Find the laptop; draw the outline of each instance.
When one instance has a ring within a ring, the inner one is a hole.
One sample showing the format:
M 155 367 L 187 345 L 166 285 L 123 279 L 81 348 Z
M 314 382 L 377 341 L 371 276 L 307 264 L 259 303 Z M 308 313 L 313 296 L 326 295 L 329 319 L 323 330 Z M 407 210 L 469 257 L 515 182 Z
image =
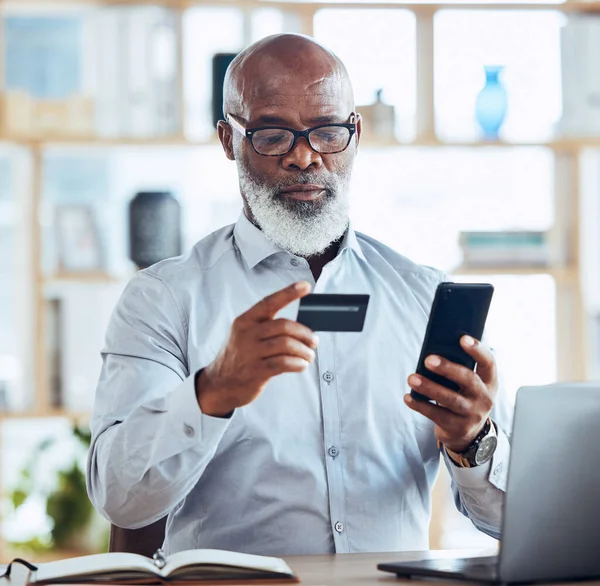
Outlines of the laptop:
M 584 382 L 520 388 L 517 394 L 507 486 L 502 523 L 502 541 L 498 556 L 488 557 L 433 559 L 411 562 L 383 563 L 376 566 L 381 570 L 395 573 L 400 578 L 423 577 L 473 581 L 494 584 L 572 580 L 600 578 L 600 382 Z

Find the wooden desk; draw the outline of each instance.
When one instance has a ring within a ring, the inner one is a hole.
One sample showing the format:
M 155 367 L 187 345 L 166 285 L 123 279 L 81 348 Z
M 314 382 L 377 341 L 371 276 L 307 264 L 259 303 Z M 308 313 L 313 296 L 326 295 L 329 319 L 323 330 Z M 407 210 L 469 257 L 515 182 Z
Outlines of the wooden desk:
M 457 556 L 457 551 L 438 550 L 422 552 L 393 552 L 350 554 L 303 556 L 289 556 L 285 559 L 299 577 L 303 586 L 365 586 L 415 583 L 411 581 L 401 581 L 393 574 L 377 570 L 377 563 Z M 488 550 L 470 550 L 460 551 L 459 555 L 466 557 L 481 555 L 492 555 L 497 552 Z M 429 582 L 419 579 L 419 586 L 425 586 L 430 584 L 438 586 L 457 584 L 451 581 L 445 582 Z
M 285 559 L 301 579 L 300 586 L 383 586 L 415 584 L 416 582 L 398 580 L 395 575 L 379 571 L 376 567 L 379 562 L 404 561 L 440 557 L 454 556 L 458 554 L 464 557 L 476 555 L 490 555 L 490 550 L 478 550 L 458 551 L 404 552 L 326 555 L 306 556 L 290 556 Z M 10 580 L 0 579 L 0 586 L 26 586 L 27 570 L 21 566 L 14 566 Z M 419 586 L 436 586 L 466 584 L 459 582 L 418 580 Z M 583 583 L 587 586 L 600 586 L 600 581 L 591 581 Z M 575 586 L 563 583 L 559 586 Z M 576 586 L 581 586 L 583 582 L 578 582 Z M 269 586 L 269 582 L 265 582 L 265 586 Z

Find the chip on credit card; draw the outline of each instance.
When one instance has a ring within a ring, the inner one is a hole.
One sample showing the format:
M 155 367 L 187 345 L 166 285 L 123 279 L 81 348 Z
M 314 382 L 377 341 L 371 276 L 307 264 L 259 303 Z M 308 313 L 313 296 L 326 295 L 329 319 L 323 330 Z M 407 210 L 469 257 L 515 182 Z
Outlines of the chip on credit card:
M 305 325 L 314 331 L 351 332 L 359 332 L 363 329 L 369 298 L 369 294 L 310 294 L 300 299 L 297 321 Z

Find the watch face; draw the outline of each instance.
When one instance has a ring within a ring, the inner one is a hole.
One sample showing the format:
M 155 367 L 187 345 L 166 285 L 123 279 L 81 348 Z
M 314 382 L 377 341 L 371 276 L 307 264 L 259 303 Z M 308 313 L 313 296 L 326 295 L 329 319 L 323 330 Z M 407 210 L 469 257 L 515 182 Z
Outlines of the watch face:
M 498 442 L 497 436 L 488 436 L 483 439 L 479 445 L 476 452 L 475 457 L 475 463 L 478 465 L 484 464 L 490 460 L 494 453 Z

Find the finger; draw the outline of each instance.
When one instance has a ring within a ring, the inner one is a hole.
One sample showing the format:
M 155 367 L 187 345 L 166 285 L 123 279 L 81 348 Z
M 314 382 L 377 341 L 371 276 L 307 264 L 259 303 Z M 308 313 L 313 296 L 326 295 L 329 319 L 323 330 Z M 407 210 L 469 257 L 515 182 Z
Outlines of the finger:
M 428 402 L 415 400 L 408 393 L 404 398 L 406 405 L 413 410 L 425 416 L 437 425 L 444 430 L 450 430 L 455 426 L 462 424 L 462 418 L 443 407 Z
M 273 376 L 287 372 L 301 372 L 307 368 L 309 364 L 307 361 L 302 358 L 291 356 L 273 356 L 268 358 L 263 359 L 263 367 L 266 369 L 270 376 Z
M 489 385 L 495 382 L 497 377 L 495 358 L 491 351 L 486 345 L 470 336 L 462 336 L 460 342 L 461 346 L 467 354 L 474 358 L 477 364 L 476 371 L 478 375 L 485 385 Z
M 254 321 L 263 321 L 272 319 L 276 313 L 292 302 L 307 295 L 311 292 L 311 285 L 306 281 L 301 281 L 293 284 L 266 297 L 256 304 L 241 316 L 244 320 L 248 319 Z
M 466 367 L 436 355 L 428 355 L 425 360 L 425 366 L 432 372 L 448 379 L 458 384 L 461 388 L 461 392 L 466 396 L 479 396 L 485 388 L 485 385 L 478 375 L 472 370 Z
M 311 364 L 317 358 L 314 350 L 298 340 L 288 336 L 278 336 L 267 339 L 261 342 L 259 346 L 259 357 L 263 359 L 275 356 L 294 356 L 302 358 Z
M 296 321 L 289 320 L 284 318 L 275 319 L 264 322 L 260 324 L 257 335 L 259 341 L 265 340 L 273 337 L 285 335 L 295 338 L 314 349 L 318 346 L 318 336 L 308 327 Z
M 423 394 L 435 401 L 442 407 L 451 412 L 462 417 L 466 417 L 471 413 L 472 407 L 472 401 L 460 393 L 447 388 L 424 377 L 415 374 L 410 376 L 408 380 L 409 386 L 418 392 Z

